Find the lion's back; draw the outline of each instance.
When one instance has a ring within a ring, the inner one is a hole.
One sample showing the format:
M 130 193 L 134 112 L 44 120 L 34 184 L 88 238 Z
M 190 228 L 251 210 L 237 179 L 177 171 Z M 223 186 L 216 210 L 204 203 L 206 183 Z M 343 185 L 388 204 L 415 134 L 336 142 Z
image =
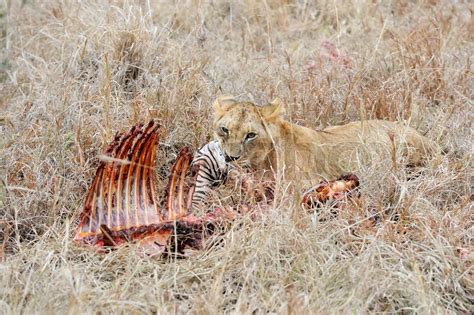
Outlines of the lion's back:
M 395 155 L 404 158 L 406 163 L 410 165 L 421 165 L 428 156 L 438 151 L 437 146 L 430 140 L 415 129 L 401 122 L 395 122 L 383 120 L 369 120 L 365 121 L 357 121 L 342 125 L 329 127 L 323 130 L 325 139 L 327 143 L 332 143 L 336 146 L 339 146 L 342 151 L 345 147 L 345 155 L 353 161 L 360 157 L 346 152 L 364 152 L 365 156 L 369 155 L 373 157 L 371 163 L 375 159 L 379 159 L 380 157 L 391 158 Z

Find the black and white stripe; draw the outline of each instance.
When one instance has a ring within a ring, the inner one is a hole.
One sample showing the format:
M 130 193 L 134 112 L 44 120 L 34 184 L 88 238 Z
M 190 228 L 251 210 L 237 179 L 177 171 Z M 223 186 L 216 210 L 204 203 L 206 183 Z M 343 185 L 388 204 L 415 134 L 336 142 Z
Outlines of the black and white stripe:
M 218 141 L 214 140 L 205 145 L 195 152 L 191 166 L 199 165 L 199 170 L 196 179 L 196 185 L 192 201 L 192 206 L 195 207 L 201 205 L 207 198 L 211 190 L 224 182 L 231 167 L 230 163 L 227 163 L 223 152 Z

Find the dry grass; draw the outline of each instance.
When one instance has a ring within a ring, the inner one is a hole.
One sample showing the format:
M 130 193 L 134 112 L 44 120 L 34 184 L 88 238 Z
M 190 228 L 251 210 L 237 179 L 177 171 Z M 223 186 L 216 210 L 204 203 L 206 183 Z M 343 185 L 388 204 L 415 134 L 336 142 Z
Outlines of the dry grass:
M 0 312 L 7 313 L 179 312 L 306 313 L 412 312 L 423 313 L 472 313 L 474 301 L 472 167 L 472 143 L 474 26 L 473 7 L 466 1 L 353 1 L 333 0 L 313 1 L 272 0 L 212 1 L 187 0 L 169 1 L 64 1 L 2 0 L 0 10 L 0 110 L 0 156 L 1 160 L 0 227 Z M 97 165 L 97 156 L 115 132 L 154 117 L 164 127 L 160 155 L 168 162 L 182 145 L 198 146 L 210 139 L 211 102 L 219 93 L 231 93 L 261 103 L 278 95 L 286 101 L 292 121 L 315 128 L 362 118 L 406 119 L 430 138 L 443 145 L 450 152 L 410 181 L 405 169 L 395 168 L 392 174 L 381 173 L 376 165 L 367 169 L 367 180 L 362 183 L 363 200 L 356 210 L 330 216 L 301 213 L 292 196 L 279 194 L 270 214 L 257 223 L 246 219 L 215 240 L 215 245 L 186 260 L 155 260 L 138 257 L 133 248 L 124 248 L 107 255 L 96 255 L 70 242 L 85 192 Z

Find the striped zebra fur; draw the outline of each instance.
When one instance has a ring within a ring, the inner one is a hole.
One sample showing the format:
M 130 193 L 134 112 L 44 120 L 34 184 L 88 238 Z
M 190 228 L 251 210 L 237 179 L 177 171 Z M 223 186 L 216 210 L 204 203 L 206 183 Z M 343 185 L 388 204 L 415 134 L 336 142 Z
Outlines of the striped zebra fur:
M 225 161 L 225 157 L 220 146 L 219 142 L 214 140 L 203 146 L 195 152 L 191 166 L 194 167 L 198 166 L 198 172 L 196 178 L 196 184 L 192 202 L 192 207 L 197 207 L 205 203 L 212 189 L 218 186 L 224 182 L 232 166 Z

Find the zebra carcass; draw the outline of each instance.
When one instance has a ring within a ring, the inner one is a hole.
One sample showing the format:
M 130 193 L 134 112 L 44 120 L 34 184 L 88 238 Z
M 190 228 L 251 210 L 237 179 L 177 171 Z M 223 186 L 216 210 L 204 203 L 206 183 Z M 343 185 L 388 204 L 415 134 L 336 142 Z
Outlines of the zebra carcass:
M 140 125 L 133 127 L 128 133 L 118 134 L 105 150 L 106 158 L 101 161 L 87 194 L 81 215 L 79 227 L 73 240 L 98 247 L 114 247 L 124 243 L 135 242 L 149 254 L 155 255 L 170 250 L 176 253 L 182 253 L 186 248 L 201 249 L 203 238 L 212 232 L 216 224 L 224 223 L 233 218 L 233 214 L 223 209 L 215 209 L 200 217 L 196 217 L 191 210 L 196 180 L 199 174 L 200 163 L 190 167 L 192 156 L 187 147 L 181 150 L 172 167 L 163 202 L 158 202 L 155 190 L 154 169 L 158 139 L 158 125 L 152 121 L 147 126 Z

